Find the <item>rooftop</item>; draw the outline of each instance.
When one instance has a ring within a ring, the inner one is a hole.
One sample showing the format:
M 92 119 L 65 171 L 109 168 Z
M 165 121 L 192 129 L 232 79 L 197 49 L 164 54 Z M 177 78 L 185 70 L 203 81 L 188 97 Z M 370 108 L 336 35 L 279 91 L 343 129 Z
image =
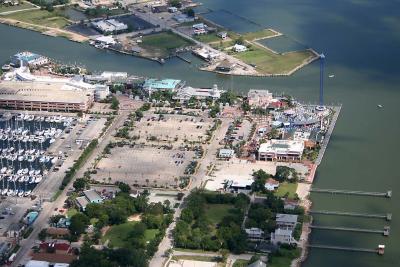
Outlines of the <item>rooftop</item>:
M 85 196 L 89 201 L 90 202 L 102 202 L 103 200 L 99 194 L 94 190 L 87 190 L 83 192 Z
M 276 222 L 279 223 L 277 222 L 290 223 L 297 223 L 298 215 L 288 214 L 282 214 L 278 213 L 276 216 Z
M 144 82 L 143 87 L 143 88 L 148 89 L 157 89 L 172 90 L 176 88 L 181 82 L 181 80 L 167 79 L 160 80 L 154 79 L 148 79 Z
M 277 154 L 284 153 L 288 153 L 290 152 L 302 154 L 302 153 L 304 149 L 304 143 L 303 141 L 283 140 L 271 139 L 273 140 L 268 140 L 267 142 L 260 145 L 259 152 L 262 153 L 279 153 Z

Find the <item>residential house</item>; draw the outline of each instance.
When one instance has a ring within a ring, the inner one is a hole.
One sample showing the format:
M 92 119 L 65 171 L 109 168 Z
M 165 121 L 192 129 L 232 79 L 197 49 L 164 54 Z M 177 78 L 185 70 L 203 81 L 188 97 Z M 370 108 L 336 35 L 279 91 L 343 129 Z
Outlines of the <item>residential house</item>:
M 70 234 L 70 233 L 69 229 L 65 228 L 62 228 L 50 227 L 46 229 L 46 234 L 50 236 L 54 239 L 63 239 L 69 236 Z
M 217 36 L 224 40 L 225 40 L 228 36 L 227 32 L 223 32 L 225 31 L 217 33 Z
M 244 52 L 248 50 L 246 46 L 238 44 L 235 44 L 233 47 L 233 51 L 238 52 L 236 53 Z
M 15 223 L 11 224 L 6 233 L 7 237 L 12 238 L 18 238 L 22 236 L 24 231 L 26 227 L 24 223 Z
M 234 63 L 228 62 L 230 61 L 226 59 L 222 61 L 216 66 L 216 70 L 218 71 L 225 72 L 229 72 L 233 70 L 236 66 L 236 63 Z
M 298 201 L 294 200 L 286 199 L 284 202 L 284 209 L 287 210 L 295 210 L 299 205 Z
M 284 244 L 292 244 L 296 243 L 296 240 L 292 237 L 293 231 L 288 229 L 282 229 L 278 228 L 272 233 L 271 234 L 271 243 L 275 245 Z
M 259 228 L 253 228 L 255 227 L 251 228 L 245 229 L 245 231 L 249 240 L 254 241 L 259 241 L 264 239 L 264 231 Z
M 88 203 L 101 203 L 103 202 L 103 198 L 94 190 L 87 190 L 82 193 L 85 195 L 76 198 L 75 202 L 76 204 L 80 209 L 80 210 L 84 211 Z
M 298 215 L 288 214 L 283 214 L 280 213 L 276 214 L 276 224 L 277 228 L 293 230 L 296 226 L 298 218 Z
M 276 180 L 272 178 L 268 178 L 265 184 L 265 186 L 266 190 L 271 191 L 273 191 L 278 188 L 280 184 L 279 181 Z

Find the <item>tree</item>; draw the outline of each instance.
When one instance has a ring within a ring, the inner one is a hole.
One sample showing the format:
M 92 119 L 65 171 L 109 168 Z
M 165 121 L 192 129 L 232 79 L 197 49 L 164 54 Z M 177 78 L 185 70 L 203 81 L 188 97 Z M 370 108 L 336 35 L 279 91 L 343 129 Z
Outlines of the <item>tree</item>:
M 87 184 L 87 180 L 83 178 L 79 178 L 74 181 L 73 186 L 74 187 L 76 191 L 80 191 L 84 190 Z
M 176 7 L 177 8 L 181 8 L 182 6 L 182 4 L 180 0 L 170 0 L 169 2 L 170 6 Z
M 122 182 L 118 182 L 116 183 L 121 191 L 121 192 L 125 193 L 129 193 L 131 189 L 129 185 L 125 183 Z
M 190 17 L 195 17 L 195 11 L 191 8 L 189 8 L 186 12 L 186 14 Z
M 86 228 L 89 223 L 89 219 L 85 214 L 81 213 L 78 213 L 71 217 L 71 220 L 69 228 L 69 229 L 73 235 L 78 236 L 79 236 L 83 233 L 84 233 Z
M 119 102 L 117 98 L 114 96 L 112 96 L 111 103 L 110 109 L 111 107 L 111 109 L 118 110 L 119 106 Z
M 47 235 L 47 229 L 45 228 L 41 230 L 38 235 L 39 240 L 44 241 L 46 239 Z

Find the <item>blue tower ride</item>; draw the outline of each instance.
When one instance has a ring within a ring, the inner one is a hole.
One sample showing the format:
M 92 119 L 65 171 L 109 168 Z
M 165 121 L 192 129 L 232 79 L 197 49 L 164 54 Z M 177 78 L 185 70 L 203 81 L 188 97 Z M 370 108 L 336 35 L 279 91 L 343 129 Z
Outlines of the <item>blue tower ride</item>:
M 325 55 L 322 53 L 320 56 L 320 84 L 319 101 L 319 105 L 320 107 L 324 107 L 324 99 L 323 101 L 324 93 L 323 89 L 324 85 L 324 69 L 325 59 Z

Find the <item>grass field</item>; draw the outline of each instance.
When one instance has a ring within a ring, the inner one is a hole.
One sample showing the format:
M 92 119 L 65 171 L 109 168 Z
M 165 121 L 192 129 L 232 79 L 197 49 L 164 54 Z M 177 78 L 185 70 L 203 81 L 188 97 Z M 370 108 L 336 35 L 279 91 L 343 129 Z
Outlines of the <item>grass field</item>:
M 68 208 L 67 214 L 66 214 L 68 218 L 70 218 L 77 213 L 79 212 L 74 208 L 70 208 L 69 210 Z
M 206 208 L 206 214 L 205 214 L 210 220 L 212 222 L 215 224 L 216 224 L 220 223 L 223 218 L 229 214 L 229 210 L 233 208 L 233 205 L 225 204 L 208 204 Z
M 275 191 L 275 196 L 282 197 L 289 193 L 288 198 L 290 199 L 294 199 L 295 197 L 296 192 L 297 188 L 297 183 L 292 183 L 284 182 L 280 184 L 276 192 Z
M 291 52 L 283 54 L 276 54 L 263 47 L 255 45 L 253 45 L 248 51 L 235 54 L 234 56 L 248 64 L 252 64 L 256 65 L 256 69 L 260 72 L 264 74 L 277 74 L 286 73 L 303 63 L 307 59 L 313 56 L 313 53 L 309 51 L 301 51 Z
M 260 39 L 272 36 L 276 34 L 272 31 L 268 29 L 265 29 L 260 31 L 254 32 L 249 32 L 242 35 L 245 40 L 251 41 L 255 39 Z
M 250 261 L 247 260 L 239 259 L 235 261 L 233 265 L 233 267 L 246 267 L 248 266 L 248 262 Z
M 195 39 L 204 43 L 209 43 L 222 41 L 223 40 L 214 33 L 209 33 L 211 34 L 199 35 L 194 37 Z
M 102 238 L 102 243 L 106 242 L 106 240 L 109 240 L 110 244 L 114 247 L 125 247 L 128 245 L 129 241 L 127 239 L 133 227 L 133 225 L 137 223 L 138 222 L 128 222 L 126 223 L 112 226 Z M 145 231 L 145 233 L 144 238 L 146 242 L 152 240 L 158 232 L 160 230 L 156 229 L 149 229 Z
M 67 19 L 61 16 L 57 11 L 49 12 L 45 10 L 31 10 L 27 11 L 23 11 L 7 15 L 4 16 L 4 17 L 21 21 L 42 26 L 44 26 L 56 28 L 64 28 L 68 23 Z
M 15 6 L 9 6 L 2 4 L 0 4 L 0 13 L 5 12 L 19 10 L 31 8 L 36 7 L 28 2 L 24 1 L 20 4 Z
M 292 260 L 299 257 L 300 255 L 300 249 L 298 248 L 293 250 L 281 249 L 280 250 L 281 255 L 278 256 L 276 255 L 269 256 L 270 260 L 269 259 L 268 267 L 290 267 Z
M 139 46 L 146 50 L 146 52 L 155 56 L 162 57 L 168 56 L 171 52 L 178 48 L 186 47 L 192 44 L 191 42 L 173 33 L 169 32 L 160 32 L 162 33 L 150 34 L 152 35 L 143 36 L 141 45 Z

